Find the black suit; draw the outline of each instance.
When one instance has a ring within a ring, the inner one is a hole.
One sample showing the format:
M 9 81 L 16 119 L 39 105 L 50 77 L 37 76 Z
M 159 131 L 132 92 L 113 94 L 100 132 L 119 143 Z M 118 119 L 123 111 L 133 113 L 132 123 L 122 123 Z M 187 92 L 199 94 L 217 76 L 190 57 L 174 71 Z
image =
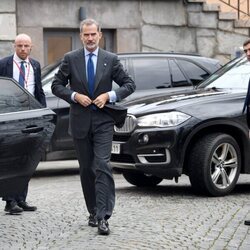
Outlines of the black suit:
M 29 60 L 32 66 L 34 73 L 35 89 L 34 96 L 44 107 L 46 106 L 46 102 L 45 95 L 42 88 L 41 79 L 41 70 L 40 63 L 37 61 L 33 59 L 29 58 Z M 0 76 L 2 76 L 6 77 L 13 78 L 13 55 L 4 58 L 0 60 Z M 3 200 L 10 201 L 14 200 L 18 202 L 19 201 L 25 201 L 26 199 L 27 194 L 28 190 L 28 183 L 26 187 L 22 192 L 12 196 L 4 197 L 3 196 Z
M 34 72 L 35 89 L 34 96 L 45 108 L 46 105 L 46 101 L 44 92 L 42 88 L 41 79 L 41 70 L 40 63 L 37 61 L 31 58 L 29 58 L 29 60 L 33 68 Z M 0 60 L 0 76 L 8 77 L 13 78 L 13 54 L 12 56 L 6 57 Z
M 84 49 L 81 49 L 65 54 L 64 58 L 58 72 L 55 76 L 52 86 L 52 93 L 70 103 L 70 133 L 72 134 L 80 166 L 81 183 L 88 211 L 92 214 L 97 214 L 97 219 L 108 219 L 112 213 L 115 201 L 115 188 L 111 169 L 109 163 L 111 151 L 114 121 L 110 116 L 101 109 L 95 108 L 91 105 L 87 107 L 82 106 L 71 99 L 73 91 L 90 97 L 87 81 Z M 135 85 L 133 81 L 124 70 L 116 55 L 99 48 L 97 60 L 95 79 L 95 83 L 93 100 L 98 96 L 103 93 L 111 91 L 113 79 L 120 87 L 115 91 L 118 102 L 132 93 L 135 89 Z M 69 80 L 70 88 L 65 88 Z
M 249 78 L 248 87 L 248 88 L 244 104 L 243 109 L 242 113 L 243 112 L 244 113 L 246 109 L 247 113 L 246 111 L 246 117 L 249 130 L 250 128 L 250 109 L 249 111 L 250 107 L 250 80 Z

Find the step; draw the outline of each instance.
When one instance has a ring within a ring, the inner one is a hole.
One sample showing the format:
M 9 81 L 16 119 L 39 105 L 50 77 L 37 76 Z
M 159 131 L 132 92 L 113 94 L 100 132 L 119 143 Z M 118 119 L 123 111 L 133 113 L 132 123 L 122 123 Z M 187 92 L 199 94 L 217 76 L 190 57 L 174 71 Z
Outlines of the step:
M 235 20 L 234 23 L 234 27 L 239 28 L 250 28 L 250 20 L 249 19 L 247 20 L 243 20 L 239 19 L 241 20 Z
M 203 6 L 203 11 L 206 12 L 219 12 L 221 9 L 221 5 L 217 3 L 213 3 L 209 4 L 210 3 L 205 3 Z
M 219 19 L 222 20 L 236 20 L 237 18 L 237 13 L 233 12 L 220 12 L 219 15 Z
M 194 3 L 205 3 L 207 1 L 205 0 L 186 0 L 187 2 Z
M 237 1 L 239 0 L 229 1 L 229 5 L 230 4 L 232 5 L 230 6 L 225 3 L 218 0 L 206 0 L 208 4 L 217 3 L 218 3 L 222 6 L 221 7 L 220 9 L 221 13 L 227 12 L 231 12 L 236 13 L 238 20 L 238 11 L 234 8 L 231 6 L 237 7 Z M 247 0 L 240 0 L 241 8 L 243 11 L 246 7 L 247 9 Z M 223 17 L 221 17 L 222 19 L 227 20 L 234 20 L 234 17 L 230 17 L 230 14 L 227 14 Z M 249 16 L 245 15 L 245 17 L 243 13 L 240 13 L 240 15 L 239 19 L 242 20 L 240 19 L 246 20 L 250 18 Z

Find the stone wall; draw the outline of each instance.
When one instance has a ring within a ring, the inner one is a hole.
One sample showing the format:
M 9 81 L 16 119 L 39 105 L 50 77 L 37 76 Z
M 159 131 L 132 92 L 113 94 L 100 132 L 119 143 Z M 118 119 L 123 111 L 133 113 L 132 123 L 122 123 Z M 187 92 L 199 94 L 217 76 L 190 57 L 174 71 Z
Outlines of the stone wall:
M 249 35 L 249 27 L 246 25 L 236 25 L 236 21 L 229 17 L 222 16 L 217 5 L 208 4 L 203 0 L 154 0 L 156 1 L 136 0 L 133 1 L 125 0 L 114 1 L 108 0 L 99 1 L 95 0 L 90 1 L 72 0 L 1 0 L 0 11 L 0 57 L 6 56 L 13 52 L 12 44 L 15 36 L 18 33 L 25 32 L 31 36 L 35 45 L 31 54 L 43 64 L 44 62 L 44 43 L 43 32 L 44 28 L 53 28 L 58 29 L 63 28 L 74 29 L 78 29 L 79 23 L 78 13 L 81 6 L 86 9 L 87 17 L 92 17 L 100 21 L 103 28 L 110 29 L 116 29 L 116 41 L 117 52 L 158 51 L 170 51 L 190 53 L 196 53 L 210 57 L 217 58 L 223 63 L 229 61 L 235 54 L 235 49 L 241 46 L 243 42 Z
M 17 30 L 16 27 L 16 0 L 1 0 L 0 9 L 0 58 L 3 56 L 8 55 L 12 50 L 13 52 L 13 41 L 15 38 Z

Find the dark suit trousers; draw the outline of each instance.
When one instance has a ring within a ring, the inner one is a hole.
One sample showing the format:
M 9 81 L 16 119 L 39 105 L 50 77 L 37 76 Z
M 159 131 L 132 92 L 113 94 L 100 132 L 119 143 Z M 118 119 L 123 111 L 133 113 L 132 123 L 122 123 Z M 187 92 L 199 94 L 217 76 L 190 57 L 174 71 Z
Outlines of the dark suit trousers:
M 8 201 L 15 201 L 17 202 L 22 201 L 26 201 L 26 199 L 28 191 L 28 183 L 25 188 L 21 193 L 17 194 L 4 197 L 1 199 L 7 202 Z
M 73 138 L 80 167 L 80 173 L 81 183 L 88 212 L 92 214 L 96 214 L 98 220 L 104 219 L 108 219 L 112 214 L 115 202 L 115 186 L 111 168 L 109 163 L 110 159 L 112 143 L 114 121 L 101 111 L 97 110 L 92 112 L 91 125 L 88 135 L 83 139 Z

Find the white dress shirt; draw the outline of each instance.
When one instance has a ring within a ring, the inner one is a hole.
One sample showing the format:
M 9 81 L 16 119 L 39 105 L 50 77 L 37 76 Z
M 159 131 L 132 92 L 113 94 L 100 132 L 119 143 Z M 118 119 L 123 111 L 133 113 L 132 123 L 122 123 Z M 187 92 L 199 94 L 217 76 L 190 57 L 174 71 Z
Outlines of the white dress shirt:
M 33 95 L 34 95 L 35 87 L 34 71 L 32 66 L 29 60 L 29 58 L 27 58 L 24 60 L 23 60 L 16 55 L 16 53 L 15 52 L 13 59 L 13 77 L 18 83 L 19 79 L 21 63 L 22 61 L 26 62 L 24 63 L 25 71 L 25 78 L 24 87 Z
M 93 54 L 92 59 L 94 67 L 94 73 L 96 74 L 97 59 L 98 55 L 99 48 L 98 48 L 93 52 L 89 52 L 89 51 L 84 48 L 85 59 L 86 71 L 86 76 L 88 76 L 87 69 L 87 65 L 89 57 L 89 54 L 91 53 Z M 115 102 L 117 99 L 115 91 L 112 90 L 106 93 L 109 95 L 109 102 Z M 71 98 L 74 102 L 75 100 L 75 96 L 76 92 L 73 92 Z

